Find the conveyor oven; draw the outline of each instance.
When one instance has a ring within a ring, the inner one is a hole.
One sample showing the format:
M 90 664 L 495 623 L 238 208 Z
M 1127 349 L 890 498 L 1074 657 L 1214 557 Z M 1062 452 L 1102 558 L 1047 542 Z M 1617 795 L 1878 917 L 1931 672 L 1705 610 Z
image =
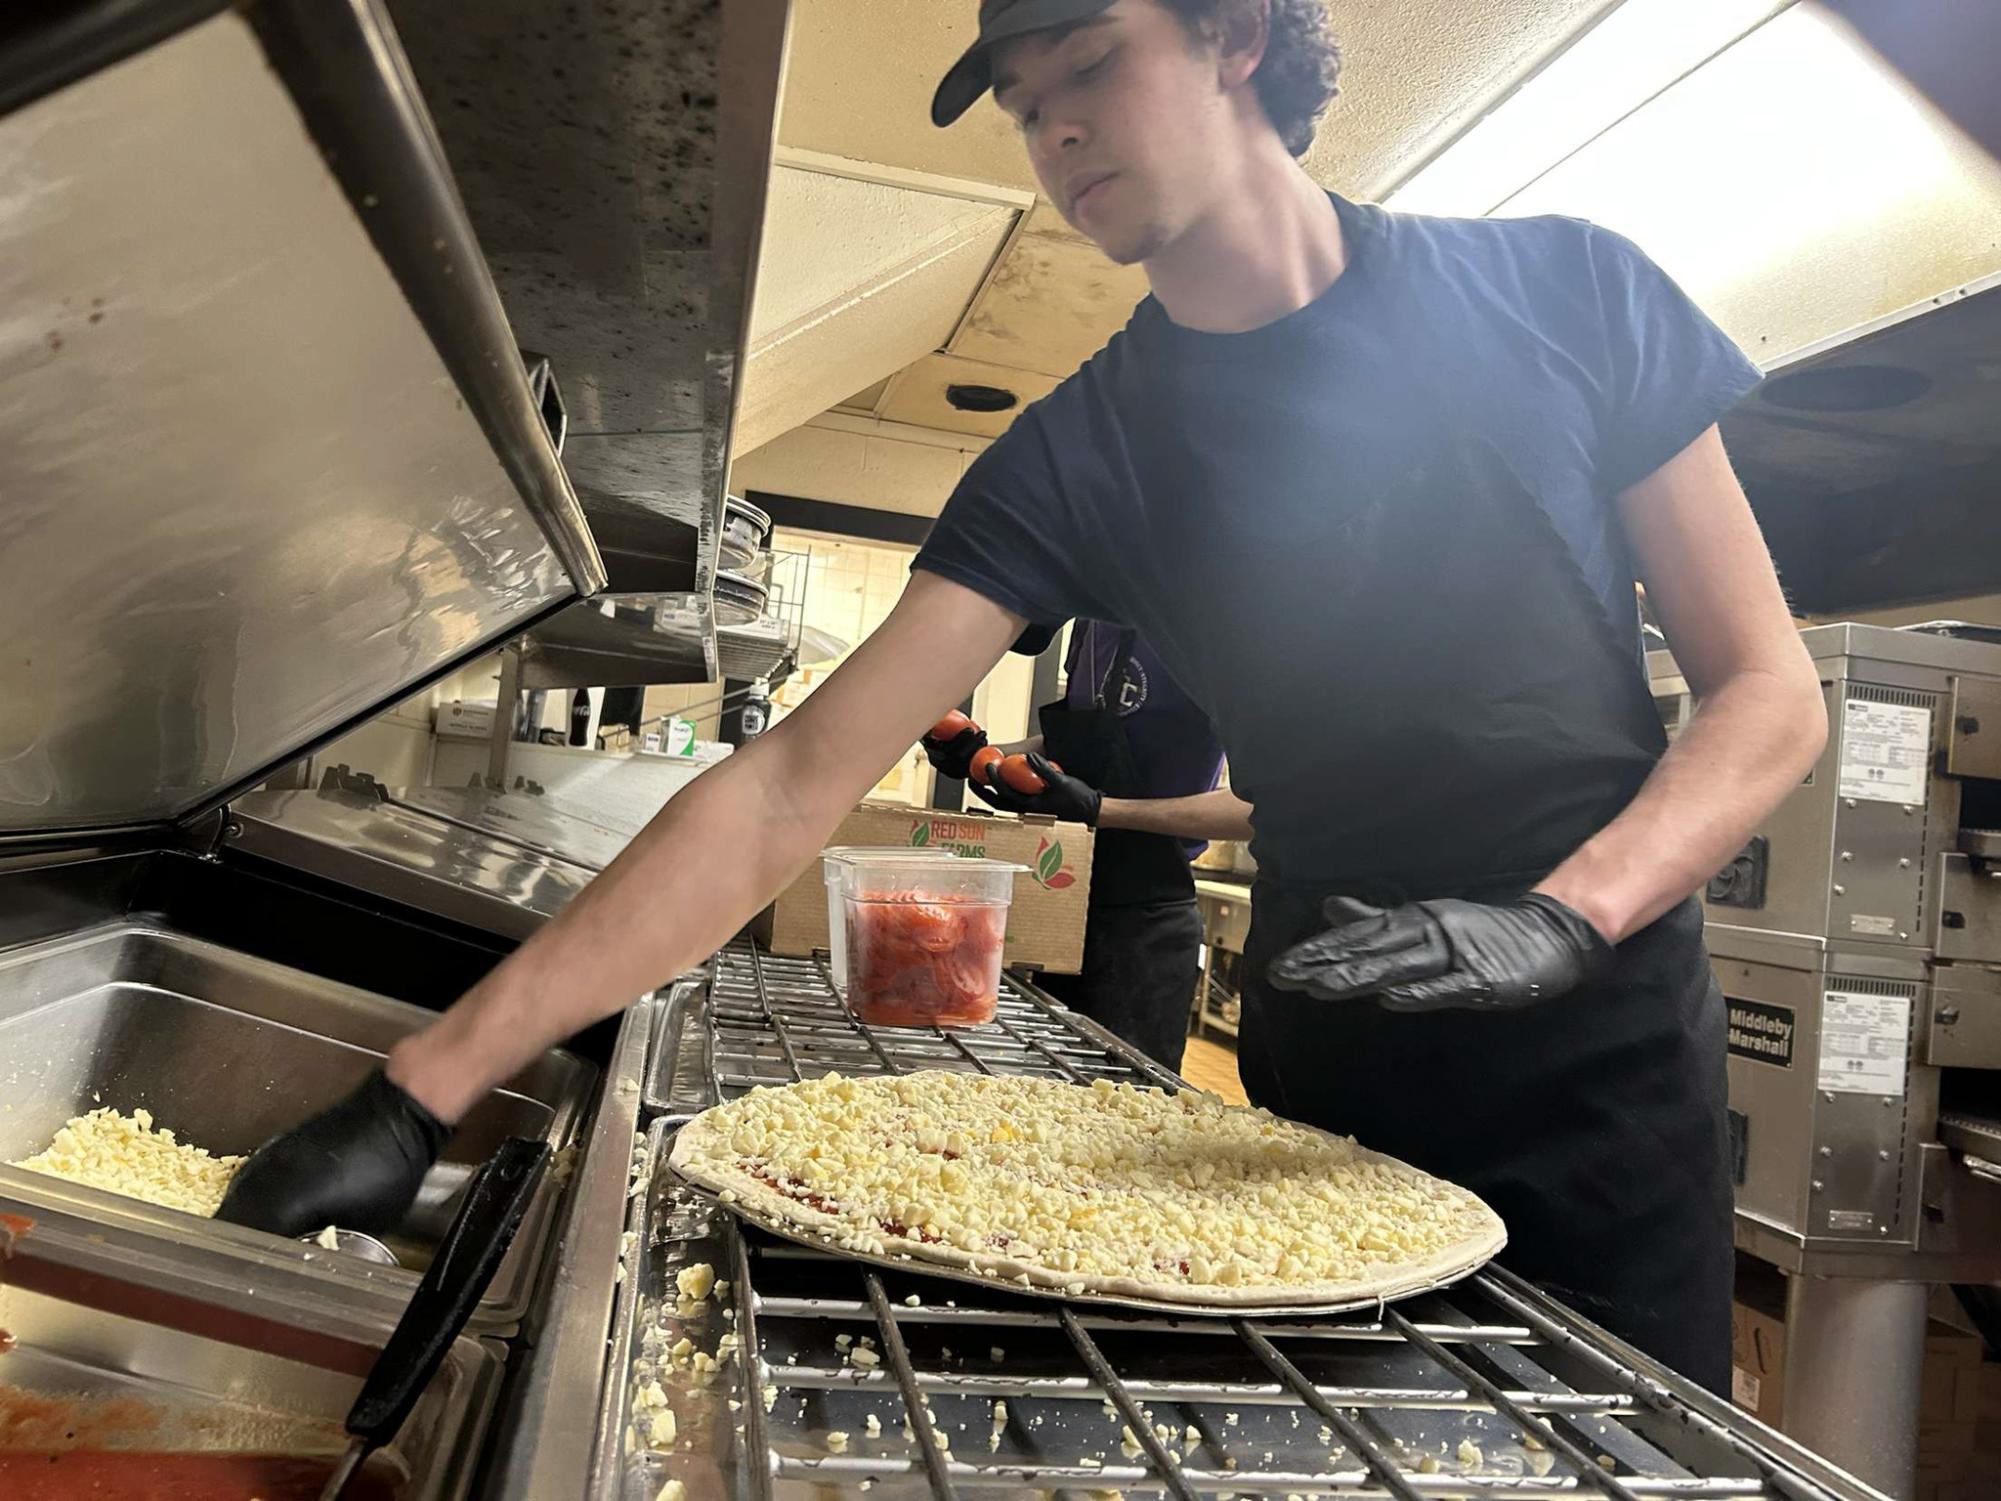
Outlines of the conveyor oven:
M 1831 733 L 1819 763 L 1704 892 L 1707 943 L 1728 1005 L 1730 1101 L 1739 1246 L 1789 1274 L 1785 1429 L 1889 1490 L 1910 1485 L 1928 1285 L 2001 1281 L 2001 889 L 2001 637 L 1954 624 L 1901 630 L 1840 623 L 1802 633 L 1822 681 Z M 1689 687 L 1664 651 L 1650 657 L 1653 692 L 1670 727 L 1686 720 Z

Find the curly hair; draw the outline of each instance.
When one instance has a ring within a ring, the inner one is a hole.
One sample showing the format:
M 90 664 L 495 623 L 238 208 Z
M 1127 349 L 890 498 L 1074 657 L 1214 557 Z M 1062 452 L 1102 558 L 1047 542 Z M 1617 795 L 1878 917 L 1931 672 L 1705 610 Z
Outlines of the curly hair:
M 1269 0 L 1269 33 L 1267 50 L 1252 79 L 1263 110 L 1293 156 L 1303 156 L 1311 145 L 1321 118 L 1339 90 L 1340 51 L 1328 28 L 1324 0 Z M 1213 39 L 1220 29 L 1225 12 L 1247 0 L 1161 0 L 1194 34 Z

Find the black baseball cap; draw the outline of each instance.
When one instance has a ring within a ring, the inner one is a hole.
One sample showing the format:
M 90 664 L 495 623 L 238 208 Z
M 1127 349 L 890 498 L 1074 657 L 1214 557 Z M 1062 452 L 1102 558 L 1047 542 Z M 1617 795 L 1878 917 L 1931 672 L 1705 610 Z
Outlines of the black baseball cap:
M 979 10 L 979 36 L 949 70 L 935 92 L 930 112 L 935 126 L 944 127 L 954 122 L 992 86 L 991 48 L 1002 41 L 1087 19 L 1110 8 L 1116 0 L 982 0 Z

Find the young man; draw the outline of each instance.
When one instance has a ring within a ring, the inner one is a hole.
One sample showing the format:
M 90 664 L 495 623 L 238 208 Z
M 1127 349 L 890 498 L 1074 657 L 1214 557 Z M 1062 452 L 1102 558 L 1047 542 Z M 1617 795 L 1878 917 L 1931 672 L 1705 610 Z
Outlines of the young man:
M 1189 862 L 1204 849 L 1204 838 L 1128 827 L 1133 818 L 1159 802 L 1197 811 L 1196 822 L 1213 829 L 1218 807 L 1233 802 L 1244 822 L 1234 837 L 1250 838 L 1249 809 L 1217 784 L 1224 752 L 1206 712 L 1177 685 L 1158 658 L 1132 630 L 1101 621 L 1078 620 L 1066 654 L 1065 697 L 1038 708 L 1039 734 L 1006 750 L 1027 752 L 1046 785 L 1040 793 L 1019 794 L 1005 784 L 968 784 L 983 801 L 1009 812 L 1046 814 L 1100 829 L 1092 865 L 1083 965 L 1076 975 L 1042 975 L 1043 988 L 1167 1067 L 1179 1071 L 1200 963 L 1202 924 Z M 987 742 L 984 732 L 972 727 L 943 742 L 928 736 L 921 742 L 934 769 L 967 780 L 972 758 Z M 1051 637 L 1033 629 L 1016 650 L 1039 651 Z
M 1690 895 L 1813 764 L 1826 733 L 1818 685 L 1713 424 L 1757 379 L 1742 355 L 1627 241 L 1574 220 L 1444 221 L 1389 214 L 1327 195 L 1296 164 L 1334 87 L 1335 53 L 1309 0 L 985 0 L 980 41 L 945 79 L 933 116 L 950 120 L 991 84 L 1057 209 L 1116 260 L 1143 264 L 1153 290 L 1125 331 L 985 452 L 960 483 L 891 619 L 802 708 L 676 799 L 581 897 L 432 1026 L 393 1050 L 384 1076 L 252 1160 L 223 1213 L 279 1229 L 379 1224 L 401 1212 L 449 1123 L 541 1049 L 707 956 L 809 861 L 848 806 L 1031 625 L 1084 616 L 1135 626 L 1216 722 L 1255 822 L 1259 866 L 1241 1058 L 1253 1098 L 1473 1186 L 1508 1219 L 1512 1265 L 1664 1361 L 1712 1387 L 1726 1379 L 1731 1268 L 1722 1012 Z M 1637 574 L 1701 706 L 1668 750 L 1641 672 L 1633 583 Z

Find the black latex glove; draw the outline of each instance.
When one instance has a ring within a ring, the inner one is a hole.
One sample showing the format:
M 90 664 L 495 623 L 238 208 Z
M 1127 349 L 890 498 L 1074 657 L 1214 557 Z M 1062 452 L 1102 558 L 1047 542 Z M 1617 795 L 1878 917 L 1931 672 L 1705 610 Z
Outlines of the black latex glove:
M 1043 792 L 1031 794 L 1017 792 L 1000 779 L 996 768 L 996 782 L 990 786 L 969 782 L 974 793 L 994 808 L 1009 812 L 1045 815 L 1096 827 L 1102 802 L 1102 793 L 1081 780 L 1062 771 L 1039 752 L 1027 752 L 1028 765 L 1048 784 Z
M 217 1218 L 293 1237 L 331 1225 L 380 1235 L 400 1222 L 452 1130 L 378 1070 L 351 1094 L 297 1128 L 261 1145 L 236 1174 L 217 1213 Z
M 1411 903 L 1384 910 L 1344 897 L 1331 898 L 1322 909 L 1334 927 L 1287 950 L 1270 963 L 1266 976 L 1274 986 L 1326 1000 L 1372 997 L 1386 1009 L 1413 1012 L 1452 1008 L 1498 1010 L 1518 1008 L 1564 994 L 1608 971 L 1614 950 L 1584 917 L 1553 897 L 1533 892 L 1515 901 L 1494 905 L 1452 900 Z
M 968 780 L 972 756 L 989 743 L 985 731 L 977 725 L 973 725 L 949 739 L 938 740 L 926 735 L 919 743 L 932 767 L 942 775 L 961 780 Z

